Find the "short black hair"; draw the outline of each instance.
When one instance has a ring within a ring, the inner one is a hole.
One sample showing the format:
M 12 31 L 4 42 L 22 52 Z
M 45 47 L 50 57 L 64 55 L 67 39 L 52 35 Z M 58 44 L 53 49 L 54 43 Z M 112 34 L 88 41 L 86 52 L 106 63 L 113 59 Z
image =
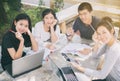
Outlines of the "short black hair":
M 93 10 L 91 4 L 87 2 L 84 2 L 80 4 L 78 8 L 78 12 L 82 10 L 85 10 L 86 9 L 90 12 Z

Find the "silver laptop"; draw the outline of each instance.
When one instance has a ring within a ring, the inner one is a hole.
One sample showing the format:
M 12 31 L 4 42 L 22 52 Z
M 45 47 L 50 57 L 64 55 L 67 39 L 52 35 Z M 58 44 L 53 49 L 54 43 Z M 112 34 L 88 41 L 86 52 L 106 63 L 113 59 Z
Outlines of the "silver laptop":
M 62 77 L 61 72 L 59 68 L 53 60 L 53 58 L 52 60 L 50 56 L 48 56 L 50 60 L 51 67 L 55 76 L 55 78 L 56 76 L 58 80 L 56 81 L 63 81 L 63 75 Z
M 55 63 L 51 58 L 52 57 L 49 57 L 51 64 L 51 68 L 52 66 L 53 71 L 57 77 L 58 77 L 59 81 L 78 81 L 78 80 L 75 74 L 74 73 L 74 72 L 70 66 L 64 67 L 58 67 Z
M 12 77 L 15 77 L 30 71 L 42 66 L 42 63 L 44 54 L 44 50 L 42 50 L 42 51 L 35 54 L 31 54 L 23 57 L 19 59 L 13 61 L 12 64 L 12 73 L 10 73 Z

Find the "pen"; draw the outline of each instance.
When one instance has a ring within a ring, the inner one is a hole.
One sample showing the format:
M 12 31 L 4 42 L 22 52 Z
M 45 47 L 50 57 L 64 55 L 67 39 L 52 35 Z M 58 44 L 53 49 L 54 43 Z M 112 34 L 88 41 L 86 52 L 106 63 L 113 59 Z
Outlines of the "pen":
M 16 32 L 12 30 L 8 30 L 11 32 L 15 34 Z
M 95 32 L 96 31 L 94 27 L 90 24 L 90 26 L 93 30 Z

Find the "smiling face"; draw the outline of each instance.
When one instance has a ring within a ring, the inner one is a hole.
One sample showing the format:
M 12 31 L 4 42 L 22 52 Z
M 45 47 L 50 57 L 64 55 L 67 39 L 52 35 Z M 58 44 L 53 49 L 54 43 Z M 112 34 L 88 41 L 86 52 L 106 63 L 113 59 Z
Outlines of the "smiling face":
M 17 32 L 20 32 L 22 35 L 22 33 L 26 33 L 28 28 L 29 28 L 28 20 L 22 19 L 24 20 L 20 20 L 16 22 L 15 20 L 14 22 Z
M 50 27 L 51 23 L 52 25 L 55 19 L 54 16 L 50 13 L 46 15 L 45 15 L 43 19 L 44 20 L 44 24 L 48 27 Z
M 82 22 L 86 24 L 90 24 L 91 19 L 92 15 L 91 17 L 91 12 L 86 9 L 79 11 L 79 16 Z
M 112 29 L 110 32 L 106 27 L 102 26 L 99 26 L 97 30 L 98 38 L 100 41 L 106 44 L 110 42 L 109 41 L 112 39 L 113 35 Z

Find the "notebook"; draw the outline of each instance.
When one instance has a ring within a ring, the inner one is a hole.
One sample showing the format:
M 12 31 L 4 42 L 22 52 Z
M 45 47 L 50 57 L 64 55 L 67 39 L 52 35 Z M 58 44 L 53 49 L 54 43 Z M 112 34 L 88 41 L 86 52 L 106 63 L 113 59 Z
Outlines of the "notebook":
M 53 70 L 53 71 L 57 77 L 58 77 L 59 81 L 78 81 L 78 80 L 74 72 L 70 66 L 65 67 L 61 67 L 61 68 L 56 65 L 53 60 L 49 57 L 51 62 L 51 66 Z
M 8 72 L 12 77 L 16 77 L 20 75 L 28 72 L 32 70 L 37 69 L 37 68 L 42 66 L 42 62 L 44 54 L 44 50 L 40 51 L 42 52 L 36 52 L 38 53 L 28 55 L 16 60 L 12 61 L 12 68 L 11 69 L 13 70 L 7 70 Z

